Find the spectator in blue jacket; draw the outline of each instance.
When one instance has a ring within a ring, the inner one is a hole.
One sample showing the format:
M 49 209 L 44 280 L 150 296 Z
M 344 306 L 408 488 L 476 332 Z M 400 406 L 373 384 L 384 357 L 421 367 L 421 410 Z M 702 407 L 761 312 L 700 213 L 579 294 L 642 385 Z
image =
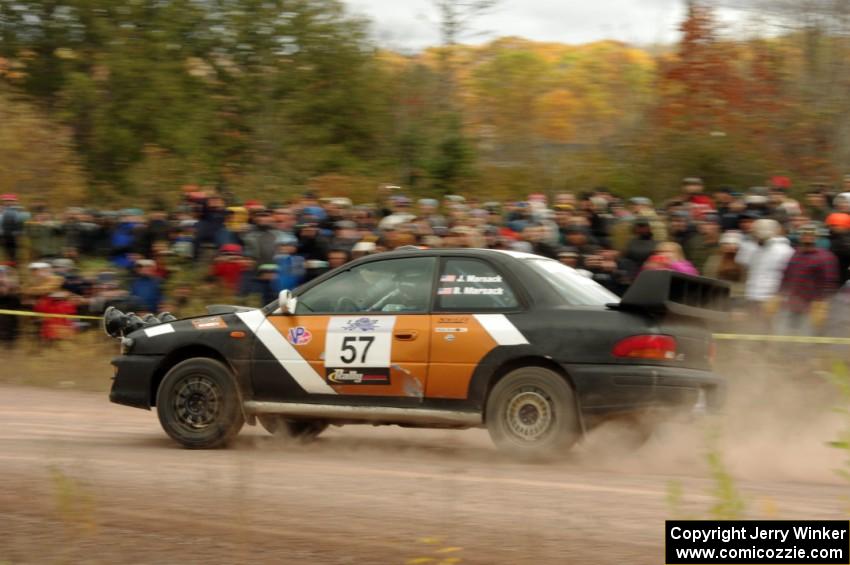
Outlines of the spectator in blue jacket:
M 282 290 L 287 289 L 291 290 L 300 285 L 304 280 L 306 274 L 305 261 L 303 257 L 297 254 L 298 240 L 293 236 L 289 234 L 283 234 L 278 238 L 277 251 L 274 261 L 278 268 L 275 284 L 275 289 L 278 293 Z
M 130 294 L 134 297 L 144 306 L 146 310 L 152 313 L 157 313 L 163 297 L 162 288 L 162 281 L 156 274 L 156 264 L 153 260 L 143 259 L 136 262 L 135 275 L 132 279 L 130 285 Z
M 110 256 L 112 263 L 119 267 L 130 268 L 134 265 L 134 259 L 138 256 L 139 236 L 140 229 L 142 225 L 141 218 L 142 210 L 130 209 L 122 211 L 120 221 L 115 227 L 111 235 L 110 244 L 111 251 Z

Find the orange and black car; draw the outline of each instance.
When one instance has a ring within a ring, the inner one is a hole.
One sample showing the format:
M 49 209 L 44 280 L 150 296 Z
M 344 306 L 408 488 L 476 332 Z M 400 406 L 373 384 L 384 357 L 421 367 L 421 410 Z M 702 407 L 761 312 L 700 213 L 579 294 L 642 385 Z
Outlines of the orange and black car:
M 497 446 L 528 457 L 566 449 L 592 427 L 609 418 L 635 414 L 660 406 L 710 408 L 719 402 L 723 381 L 711 370 L 713 345 L 706 320 L 723 314 L 729 290 L 719 282 L 663 271 L 644 272 L 621 299 L 557 261 L 529 254 L 481 249 L 425 250 L 406 248 L 353 261 L 281 297 L 262 309 L 212 305 L 205 316 L 179 320 L 166 316 L 141 318 L 111 309 L 104 318 L 107 333 L 122 340 L 122 355 L 112 361 L 117 368 L 110 397 L 113 402 L 146 409 L 155 407 L 164 430 L 179 443 L 192 449 L 224 446 L 246 423 L 259 423 L 272 433 L 311 438 L 330 425 L 362 423 L 451 428 L 486 426 Z

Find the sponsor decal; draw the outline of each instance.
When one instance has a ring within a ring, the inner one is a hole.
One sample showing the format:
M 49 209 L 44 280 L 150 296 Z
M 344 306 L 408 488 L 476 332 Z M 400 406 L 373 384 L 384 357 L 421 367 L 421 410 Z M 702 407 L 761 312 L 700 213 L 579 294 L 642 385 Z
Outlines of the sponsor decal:
M 438 317 L 438 323 L 443 324 L 464 324 L 468 322 L 468 317 L 464 316 L 452 316 L 448 317 Z
M 365 317 L 353 320 L 348 320 L 346 324 L 341 329 L 348 332 L 372 332 L 378 329 L 379 320 Z
M 192 320 L 192 324 L 195 329 L 199 330 L 222 329 L 228 326 L 220 316 L 215 316 L 213 317 L 206 317 Z
M 467 332 L 469 328 L 461 327 L 438 327 L 434 330 L 438 333 L 452 333 Z
M 455 282 L 457 277 L 456 275 L 442 275 L 440 279 L 440 282 Z
M 312 338 L 312 333 L 306 328 L 302 326 L 297 326 L 288 330 L 287 339 L 292 345 L 305 345 L 309 344 Z
M 453 334 L 448 334 L 444 336 L 444 340 L 448 342 L 451 342 L 455 340 L 455 335 Z
M 390 384 L 389 368 L 365 368 L 351 369 L 337 368 L 328 370 L 327 377 L 328 382 L 335 384 L 376 385 L 386 385 Z
M 171 323 L 167 324 L 161 324 L 145 329 L 144 332 L 147 337 L 154 337 L 165 334 L 169 333 L 173 333 L 175 331 Z

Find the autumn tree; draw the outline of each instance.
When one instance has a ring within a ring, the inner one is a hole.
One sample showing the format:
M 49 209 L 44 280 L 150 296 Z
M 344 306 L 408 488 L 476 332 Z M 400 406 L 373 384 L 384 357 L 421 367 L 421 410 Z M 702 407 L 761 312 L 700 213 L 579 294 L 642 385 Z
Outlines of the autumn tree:
M 713 130 L 723 131 L 736 123 L 743 96 L 741 81 L 732 65 L 734 54 L 728 45 L 720 40 L 717 24 L 712 8 L 700 0 L 689 0 L 686 17 L 680 27 L 682 37 L 674 57 L 662 64 L 659 79 L 660 106 L 659 110 L 660 126 L 707 133 Z
M 33 105 L 18 98 L 3 89 L 0 94 L 0 149 L 0 193 L 17 193 L 25 204 L 78 205 L 85 203 L 87 197 L 85 179 L 74 150 L 70 131 L 55 124 L 46 113 Z
M 251 178 L 251 189 L 298 186 L 311 176 L 334 170 L 355 170 L 362 161 L 376 161 L 391 144 L 384 141 L 386 108 L 378 69 L 364 22 L 348 16 L 343 4 L 335 0 L 242 0 L 113 2 L 109 0 L 0 0 L 0 48 L 18 73 L 7 82 L 50 108 L 52 115 L 70 127 L 92 186 L 109 186 L 117 193 L 140 193 L 146 172 L 159 170 L 158 163 L 182 170 L 196 182 L 214 185 L 227 180 Z

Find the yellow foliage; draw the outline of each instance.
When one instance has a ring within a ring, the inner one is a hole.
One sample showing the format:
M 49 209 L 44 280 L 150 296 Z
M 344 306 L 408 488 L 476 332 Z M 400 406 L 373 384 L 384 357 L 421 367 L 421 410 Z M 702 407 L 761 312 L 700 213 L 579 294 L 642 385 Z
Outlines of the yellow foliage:
M 0 194 L 9 192 L 18 194 L 23 204 L 28 206 L 39 203 L 47 204 L 55 210 L 65 206 L 83 204 L 86 196 L 85 182 L 72 147 L 70 131 L 51 120 L 35 106 L 16 99 L 4 92 L 0 91 L 0 147 Z
M 576 98 L 568 89 L 559 89 L 545 93 L 537 99 L 535 104 L 536 134 L 550 142 L 565 143 L 572 141 L 575 131 L 575 114 L 581 106 Z

